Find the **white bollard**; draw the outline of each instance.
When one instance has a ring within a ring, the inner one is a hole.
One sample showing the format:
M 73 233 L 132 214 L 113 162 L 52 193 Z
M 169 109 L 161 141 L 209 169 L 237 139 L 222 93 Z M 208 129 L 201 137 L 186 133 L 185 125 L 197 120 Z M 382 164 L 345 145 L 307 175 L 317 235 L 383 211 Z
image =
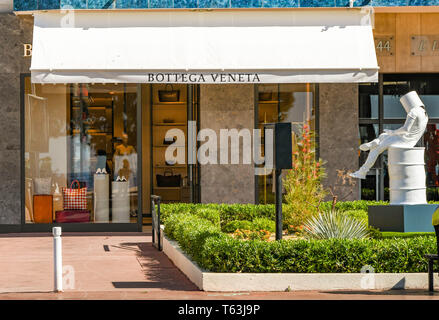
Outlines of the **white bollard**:
M 61 227 L 53 227 L 52 232 L 53 232 L 54 242 L 54 291 L 57 292 L 61 292 L 63 291 L 62 266 L 62 244 L 61 235 L 62 231 Z

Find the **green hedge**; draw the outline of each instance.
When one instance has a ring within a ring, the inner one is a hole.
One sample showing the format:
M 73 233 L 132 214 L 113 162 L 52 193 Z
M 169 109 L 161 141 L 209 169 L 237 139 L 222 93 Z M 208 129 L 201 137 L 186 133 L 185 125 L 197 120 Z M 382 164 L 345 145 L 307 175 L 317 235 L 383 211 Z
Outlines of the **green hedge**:
M 256 218 L 261 218 L 265 217 L 274 219 L 275 215 L 275 208 L 274 204 L 261 205 L 247 204 L 202 204 L 180 203 L 174 203 L 172 204 L 162 204 L 161 209 L 162 219 L 165 221 L 168 215 L 178 213 L 193 214 L 197 214 L 197 211 L 205 208 L 217 210 L 219 211 L 222 222 L 229 222 L 235 220 L 245 220 L 252 221 Z M 360 200 L 358 201 L 350 201 L 338 202 L 336 205 L 336 209 L 340 211 L 364 211 L 367 215 L 368 205 L 387 205 L 389 202 Z M 320 205 L 321 210 L 330 210 L 332 204 L 330 201 L 324 202 Z M 288 210 L 288 205 L 284 203 L 283 208 L 284 212 Z
M 435 237 L 435 232 L 405 232 L 407 233 L 401 232 L 381 232 L 381 237 L 384 238 L 413 238 L 421 236 Z
M 427 272 L 427 263 L 423 255 L 436 252 L 436 241 L 435 237 L 420 236 L 412 238 L 402 239 L 397 238 L 380 240 L 374 239 L 340 240 L 336 239 L 326 240 L 288 240 L 269 242 L 254 240 L 243 241 L 234 238 L 222 232 L 220 226 L 216 225 L 210 220 L 198 216 L 195 209 L 193 213 L 181 212 L 173 214 L 168 212 L 165 223 L 165 232 L 168 237 L 177 241 L 183 250 L 201 267 L 212 272 L 282 272 L 313 273 L 360 272 L 361 268 L 366 265 L 372 266 L 376 272 Z

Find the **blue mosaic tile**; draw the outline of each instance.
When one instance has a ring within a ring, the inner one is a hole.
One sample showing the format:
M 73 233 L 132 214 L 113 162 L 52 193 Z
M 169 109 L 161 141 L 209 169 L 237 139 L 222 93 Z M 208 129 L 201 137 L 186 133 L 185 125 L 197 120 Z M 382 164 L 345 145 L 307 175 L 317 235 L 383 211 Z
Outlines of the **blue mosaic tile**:
M 87 7 L 87 0 L 61 0 L 61 8 L 68 6 L 68 7 L 72 7 L 75 9 L 86 9 Z
M 115 7 L 118 8 L 130 9 L 133 8 L 133 9 L 140 8 L 148 8 L 148 0 L 115 0 L 116 2 Z
M 300 7 L 335 7 L 335 0 L 300 0 Z
M 59 9 L 60 7 L 60 0 L 38 0 L 38 10 L 42 10 Z
M 37 0 L 14 0 L 13 4 L 14 6 L 14 10 L 17 11 L 21 11 L 36 10 L 37 8 Z
M 231 0 L 231 7 L 234 8 L 258 8 L 262 7 L 262 4 L 263 0 Z
M 369 6 L 372 0 L 355 0 L 353 5 L 355 6 L 353 7 Z M 336 0 L 336 6 L 339 7 L 349 7 L 349 0 Z
M 116 0 L 88 0 L 88 9 L 105 9 L 114 8 Z
M 382 7 L 401 6 L 406 6 L 408 1 L 409 0 L 371 0 L 371 5 L 373 6 Z
M 149 0 L 149 8 L 173 8 L 174 6 L 173 0 Z M 132 1 L 134 0 L 130 0 Z
M 198 6 L 198 1 L 196 0 L 174 0 L 174 8 L 197 8 Z
M 198 7 L 201 8 L 230 8 L 230 0 L 198 0 Z
M 263 7 L 276 8 L 281 8 L 298 7 L 299 5 L 299 0 L 264 0 L 263 3 Z
M 408 0 L 408 5 L 411 6 L 428 6 L 439 5 L 439 0 Z

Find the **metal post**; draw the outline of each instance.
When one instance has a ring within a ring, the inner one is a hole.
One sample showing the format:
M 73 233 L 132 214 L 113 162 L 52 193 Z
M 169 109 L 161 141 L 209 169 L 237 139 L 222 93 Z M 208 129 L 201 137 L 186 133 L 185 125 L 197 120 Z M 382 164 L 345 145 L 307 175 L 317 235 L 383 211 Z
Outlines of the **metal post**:
M 282 173 L 281 169 L 275 169 L 275 191 L 276 205 L 275 203 L 276 209 L 276 240 L 281 240 L 282 238 L 282 177 L 281 173 Z
M 434 291 L 433 278 L 433 271 L 434 273 L 433 266 L 433 259 L 429 259 L 428 262 L 428 287 L 430 292 L 432 292 Z
M 62 275 L 62 244 L 61 235 L 62 231 L 61 227 L 53 227 L 52 232 L 53 232 L 54 242 L 54 291 L 57 292 L 62 292 L 63 290 Z

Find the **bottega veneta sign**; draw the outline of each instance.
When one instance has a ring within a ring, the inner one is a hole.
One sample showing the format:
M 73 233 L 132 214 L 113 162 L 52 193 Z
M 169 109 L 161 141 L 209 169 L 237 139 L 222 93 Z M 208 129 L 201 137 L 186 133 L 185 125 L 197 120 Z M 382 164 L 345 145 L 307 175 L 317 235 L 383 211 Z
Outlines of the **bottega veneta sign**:
M 147 73 L 147 79 L 149 83 L 257 83 L 261 81 L 259 75 L 255 73 L 222 73 Z
M 24 44 L 23 45 L 23 57 L 31 57 L 32 55 L 32 44 L 26 43 Z

